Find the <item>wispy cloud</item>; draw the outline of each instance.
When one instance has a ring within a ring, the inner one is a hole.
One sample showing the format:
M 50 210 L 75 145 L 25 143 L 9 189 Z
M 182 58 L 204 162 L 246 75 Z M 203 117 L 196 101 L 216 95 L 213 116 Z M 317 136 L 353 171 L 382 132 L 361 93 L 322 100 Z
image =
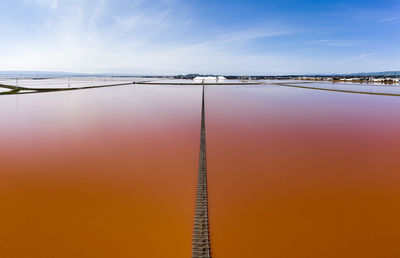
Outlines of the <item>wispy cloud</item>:
M 319 40 L 309 41 L 306 43 L 312 44 L 325 46 L 332 47 L 354 47 L 356 44 L 353 42 L 346 41 L 334 40 L 322 39 L 324 40 Z
M 373 52 L 369 53 L 365 53 L 355 57 L 343 60 L 338 62 L 338 64 L 347 63 L 356 61 L 367 58 L 368 57 L 373 56 L 379 53 L 377 52 Z
M 286 30 L 272 29 L 258 28 L 260 29 L 247 29 L 239 31 L 234 31 L 234 32 L 223 35 L 220 40 L 217 40 L 218 43 L 226 43 L 238 41 L 246 41 L 256 39 L 275 37 L 293 34 L 294 32 Z
M 367 58 L 377 53 L 366 53 L 340 61 L 348 53 L 358 53 L 352 48 L 362 44 L 367 49 L 381 48 L 394 41 L 380 42 L 384 37 L 366 37 L 364 31 L 357 32 L 357 27 L 352 27 L 350 32 L 339 25 L 341 31 L 327 29 L 324 19 L 315 21 L 318 25 L 302 22 L 298 19 L 292 20 L 283 13 L 277 14 L 280 18 L 274 18 L 256 10 L 244 20 L 234 12 L 209 10 L 216 4 L 209 0 L 202 1 L 188 0 L 1 0 L 16 8 L 8 8 L 10 11 L 17 10 L 11 15 L 2 15 L 7 8 L 0 8 L 0 27 L 3 37 L 0 43 L 0 70 L 60 70 L 82 72 L 121 72 L 153 74 L 158 73 L 170 74 L 191 72 L 218 73 L 247 73 L 252 74 L 318 72 L 336 72 L 341 69 L 348 70 L 362 67 L 369 70 L 379 70 L 389 64 L 398 66 L 398 58 L 379 56 L 381 63 L 377 63 L 375 58 Z M 396 19 L 392 13 L 387 13 L 382 16 L 373 17 L 388 17 L 385 22 Z M 384 50 L 398 56 L 397 46 Z M 307 34 L 310 38 L 319 40 L 305 41 Z M 352 24 L 349 20 L 345 20 L 347 26 Z M 376 27 L 382 27 L 373 20 Z M 313 51 L 318 47 L 323 51 Z M 254 7 L 252 2 L 247 7 Z
M 379 23 L 383 23 L 393 21 L 398 20 L 399 17 L 397 16 L 393 17 L 390 17 L 380 20 Z
M 157 15 L 153 16 L 137 14 L 128 16 L 117 16 L 113 18 L 118 29 L 124 32 L 128 32 L 136 28 L 145 26 L 148 27 L 152 27 L 158 29 L 167 27 L 169 24 L 169 18 L 171 14 L 172 10 L 162 10 Z
M 58 8 L 58 0 L 33 0 L 34 2 L 35 3 L 41 6 L 42 6 L 50 7 L 56 9 Z
M 211 48 L 222 47 L 228 44 L 230 45 L 236 43 L 242 43 L 247 42 L 258 39 L 263 39 L 288 35 L 294 34 L 294 32 L 287 30 L 274 30 L 270 28 L 265 28 L 267 29 L 261 28 L 255 29 L 246 29 L 229 32 L 221 35 L 216 35 L 215 37 L 190 45 L 188 45 L 179 49 L 180 51 L 187 50 L 202 49 Z

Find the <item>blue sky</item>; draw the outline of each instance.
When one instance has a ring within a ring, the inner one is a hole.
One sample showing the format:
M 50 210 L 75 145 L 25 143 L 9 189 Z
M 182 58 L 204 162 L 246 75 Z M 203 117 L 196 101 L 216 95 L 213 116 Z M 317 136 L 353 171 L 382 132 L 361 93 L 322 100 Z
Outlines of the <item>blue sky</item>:
M 400 70 L 400 0 L 360 0 L 354 1 L 334 0 L 328 1 L 318 0 L 274 0 L 268 1 L 252 0 L 111 0 L 1 0 L 0 5 L 0 70 L 36 70 L 82 72 L 114 72 L 144 74 L 169 74 L 202 73 L 231 74 L 292 74 L 315 73 L 344 73 L 372 71 Z

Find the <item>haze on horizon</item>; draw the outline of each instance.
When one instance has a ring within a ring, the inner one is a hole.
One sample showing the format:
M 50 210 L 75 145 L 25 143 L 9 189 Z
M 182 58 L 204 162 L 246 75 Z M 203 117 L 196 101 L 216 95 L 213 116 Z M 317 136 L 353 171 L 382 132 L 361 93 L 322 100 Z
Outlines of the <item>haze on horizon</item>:
M 193 73 L 248 74 L 280 74 L 341 73 L 400 70 L 400 0 L 347 1 L 343 0 L 323 1 L 312 0 L 250 1 L 239 0 L 205 1 L 185 0 L 33 0 L 3 0 L 0 4 L 0 30 L 2 37 L 0 44 L 0 70 L 38 70 L 95 73 L 178 74 Z

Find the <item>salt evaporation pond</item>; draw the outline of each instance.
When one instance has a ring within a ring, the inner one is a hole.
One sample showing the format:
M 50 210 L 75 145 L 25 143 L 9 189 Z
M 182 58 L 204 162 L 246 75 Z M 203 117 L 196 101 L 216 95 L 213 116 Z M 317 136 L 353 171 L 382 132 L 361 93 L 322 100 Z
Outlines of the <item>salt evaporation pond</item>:
M 1 206 L 0 221 L 0 257 L 189 257 L 191 252 L 191 240 L 200 129 L 201 87 L 152 88 L 147 86 L 126 86 L 88 90 L 8 96 L 0 96 L 0 134 L 2 138 L 0 146 L 0 202 Z
M 0 96 L 0 133 L 3 137 L 0 146 L 0 202 L 2 206 L 0 217 L 0 257 L 190 257 L 195 203 L 201 112 L 201 86 L 129 85 L 109 88 L 23 95 Z M 273 85 L 213 86 L 205 88 L 210 230 L 213 257 L 266 257 L 353 258 L 400 257 L 398 242 L 400 238 L 400 167 L 398 160 L 400 149 L 400 97 L 322 91 Z
M 314 257 L 348 258 L 361 257 L 400 257 L 398 242 L 400 238 L 399 208 L 400 194 L 400 166 L 398 159 L 400 152 L 400 97 L 354 94 L 265 85 L 254 87 L 207 87 L 207 138 L 210 227 L 213 255 L 217 257 Z
M 317 82 L 301 83 L 291 82 L 286 84 L 304 87 L 309 87 L 319 89 L 326 89 L 346 91 L 364 92 L 368 93 L 372 93 L 395 94 L 400 94 L 400 85 L 396 84 L 392 85 L 376 84 L 366 84 L 356 83 L 352 84 L 346 83 L 339 83 L 321 82 Z
M 30 88 L 59 88 L 78 87 L 82 87 L 99 86 L 106 85 L 123 84 L 144 81 L 149 80 L 149 79 L 137 77 L 69 77 L 64 77 L 60 78 L 34 78 L 36 79 L 28 78 L 0 78 L 0 84 Z

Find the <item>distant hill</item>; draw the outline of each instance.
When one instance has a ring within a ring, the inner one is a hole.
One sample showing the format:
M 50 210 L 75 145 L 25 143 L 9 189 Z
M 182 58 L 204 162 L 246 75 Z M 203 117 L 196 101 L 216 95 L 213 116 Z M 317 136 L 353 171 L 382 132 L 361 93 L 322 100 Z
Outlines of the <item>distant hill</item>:
M 349 77 L 389 77 L 400 76 L 400 71 L 386 71 L 382 72 L 363 72 L 357 73 L 339 74 L 325 74 L 311 75 L 314 76 L 330 76 Z
M 348 74 L 351 76 L 400 76 L 400 71 L 386 71 L 384 72 L 378 72 L 356 73 Z
M 44 78 L 65 77 L 69 76 L 74 77 L 86 76 L 113 77 L 166 77 L 172 77 L 178 79 L 192 79 L 198 76 L 216 76 L 211 74 L 192 74 L 171 76 L 155 75 L 150 75 L 122 73 L 100 73 L 98 74 L 80 73 L 60 72 L 56 71 L 0 71 L 0 78 Z M 253 77 L 276 77 L 307 76 L 327 76 L 350 77 L 400 77 L 400 71 L 386 71 L 382 72 L 364 72 L 360 73 L 340 74 L 329 74 L 287 75 L 250 76 Z M 241 78 L 249 75 L 236 75 L 234 76 L 227 76 L 228 79 Z

